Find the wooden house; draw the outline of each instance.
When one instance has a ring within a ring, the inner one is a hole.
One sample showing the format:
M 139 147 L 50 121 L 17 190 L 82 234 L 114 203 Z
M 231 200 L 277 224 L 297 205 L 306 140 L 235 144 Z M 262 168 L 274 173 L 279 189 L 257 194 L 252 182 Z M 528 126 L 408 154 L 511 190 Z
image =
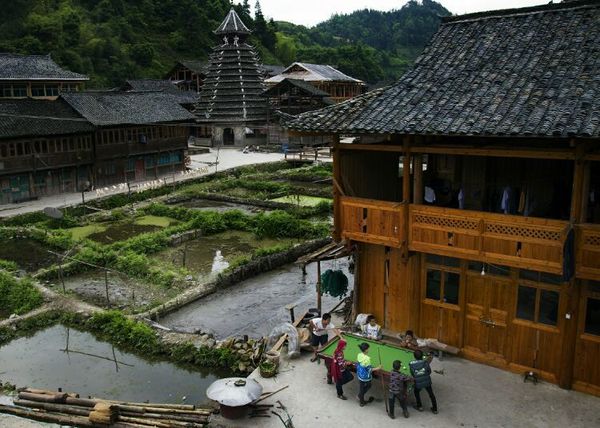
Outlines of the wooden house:
M 600 2 L 578 1 L 528 8 L 448 17 L 413 67 L 394 84 L 340 104 L 300 115 L 287 124 L 296 134 L 334 135 L 334 197 L 335 239 L 349 241 L 356 249 L 355 312 L 374 313 L 386 328 L 399 332 L 412 328 L 421 337 L 434 338 L 459 348 L 463 357 L 519 373 L 532 372 L 561 386 L 600 395 L 600 156 Z M 358 143 L 339 144 L 340 134 L 357 137 Z
M 89 185 L 93 160 L 92 134 L 93 126 L 79 115 L 66 103 L 59 100 L 55 101 L 26 99 L 1 99 L 0 104 L 0 204 L 13 203 L 66 192 L 75 192 Z
M 208 67 L 207 61 L 195 60 L 180 60 L 175 65 L 165 76 L 164 79 L 172 81 L 180 90 L 193 91 L 199 94 L 206 78 Z
M 183 170 L 190 126 L 194 122 L 195 116 L 179 104 L 176 98 L 163 92 L 85 92 L 64 94 L 60 97 L 96 128 L 93 135 L 94 155 L 93 182 L 96 186 L 153 179 Z
M 56 99 L 60 93 L 78 91 L 82 89 L 85 82 L 89 80 L 87 76 L 63 69 L 53 61 L 50 55 L 23 55 L 4 53 L 0 53 L 0 98 L 21 98 Z
M 279 74 L 265 80 L 268 87 L 271 87 L 286 79 L 301 80 L 313 86 L 318 90 L 326 92 L 334 102 L 341 102 L 362 94 L 366 91 L 366 85 L 362 81 L 349 76 L 329 65 L 313 64 L 307 63 L 295 62 L 288 67 Z

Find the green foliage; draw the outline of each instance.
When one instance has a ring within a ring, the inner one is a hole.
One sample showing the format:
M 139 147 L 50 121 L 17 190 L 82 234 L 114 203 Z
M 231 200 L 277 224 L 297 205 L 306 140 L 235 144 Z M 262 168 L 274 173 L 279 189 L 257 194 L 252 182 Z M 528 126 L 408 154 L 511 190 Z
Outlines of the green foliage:
M 327 236 L 329 232 L 329 227 L 327 224 L 315 223 L 305 220 L 299 219 L 291 214 L 284 211 L 274 211 L 270 213 L 260 213 L 255 218 L 256 227 L 255 232 L 259 238 L 301 238 L 306 239 L 319 238 Z
M 29 278 L 18 279 L 14 277 L 8 272 L 0 270 L 0 315 L 8 316 L 13 313 L 20 315 L 28 312 L 42 304 L 43 298 L 39 290 L 33 284 Z
M 0 269 L 2 269 L 9 272 L 15 272 L 19 269 L 17 264 L 13 261 L 8 260 L 0 259 Z
M 132 348 L 139 352 L 150 355 L 156 354 L 160 349 L 158 337 L 154 331 L 146 324 L 129 319 L 118 310 L 95 313 L 88 321 L 86 326 L 99 335 L 113 343 L 128 348 Z

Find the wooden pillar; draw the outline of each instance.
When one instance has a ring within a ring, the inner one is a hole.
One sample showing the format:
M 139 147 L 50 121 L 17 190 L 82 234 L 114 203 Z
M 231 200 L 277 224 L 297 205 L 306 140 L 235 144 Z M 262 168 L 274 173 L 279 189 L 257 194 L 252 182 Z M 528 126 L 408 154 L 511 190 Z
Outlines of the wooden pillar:
M 411 136 L 404 136 L 403 139 L 404 152 L 403 163 L 403 191 L 402 195 L 403 203 L 403 224 L 401 228 L 401 257 L 404 264 L 408 263 L 409 256 L 408 252 L 409 234 L 409 220 L 410 192 L 411 187 L 410 172 L 411 154 L 410 156 Z
M 423 161 L 423 154 L 416 154 L 413 158 L 413 169 L 414 167 L 413 175 L 414 179 L 413 186 L 413 200 L 415 204 L 423 204 L 423 175 L 422 171 Z
M 340 191 L 339 186 L 341 186 L 342 181 L 341 177 L 340 148 L 339 135 L 333 135 L 333 148 L 332 152 L 333 158 L 333 177 L 334 183 L 333 190 L 334 202 L 333 206 L 334 212 L 334 226 L 333 239 L 339 242 L 341 239 L 342 223 L 341 196 L 343 196 Z
M 319 314 L 320 315 L 322 315 L 321 311 L 322 309 L 322 302 L 321 281 L 321 265 L 320 261 L 317 261 L 317 306 Z
M 560 316 L 565 318 L 562 320 L 562 344 L 560 354 L 560 360 L 558 374 L 558 383 L 561 388 L 570 389 L 572 385 L 574 365 L 578 318 L 579 301 L 581 282 L 574 277 L 564 286 L 561 293 L 562 305 L 563 310 L 559 312 Z M 585 200 L 587 201 L 587 192 L 584 188 L 587 182 L 589 186 L 589 164 L 586 168 L 586 162 L 583 158 L 585 151 L 585 146 L 581 143 L 577 144 L 572 141 L 570 145 L 575 145 L 576 156 L 575 160 L 573 180 L 570 219 L 571 227 L 585 219 Z M 586 169 L 588 177 L 586 178 Z

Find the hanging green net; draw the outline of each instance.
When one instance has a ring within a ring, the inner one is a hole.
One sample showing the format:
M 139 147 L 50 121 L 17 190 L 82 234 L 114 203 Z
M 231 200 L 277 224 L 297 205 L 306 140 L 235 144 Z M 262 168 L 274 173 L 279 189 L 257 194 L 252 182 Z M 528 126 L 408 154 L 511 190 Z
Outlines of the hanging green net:
M 333 297 L 338 297 L 341 299 L 347 295 L 348 289 L 348 279 L 346 275 L 340 270 L 335 270 L 327 269 L 321 276 L 321 291 L 323 294 L 327 294 Z

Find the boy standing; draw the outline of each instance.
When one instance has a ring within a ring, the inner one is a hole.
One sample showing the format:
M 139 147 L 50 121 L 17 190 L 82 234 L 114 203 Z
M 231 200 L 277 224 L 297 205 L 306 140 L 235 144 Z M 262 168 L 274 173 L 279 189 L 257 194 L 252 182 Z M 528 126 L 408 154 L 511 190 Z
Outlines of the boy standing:
M 415 409 L 419 411 L 423 411 L 420 395 L 420 389 L 426 389 L 431 401 L 431 410 L 434 414 L 438 414 L 436 399 L 432 387 L 430 362 L 432 358 L 430 355 L 427 359 L 423 359 L 423 352 L 420 350 L 416 350 L 413 355 L 415 359 L 409 363 L 410 370 L 415 382 L 414 392 L 416 401 Z
M 371 364 L 371 360 L 368 355 L 369 343 L 361 343 L 359 346 L 360 352 L 357 357 L 358 364 L 357 365 L 357 375 L 359 382 L 359 392 L 358 396 L 361 408 L 365 405 L 374 401 L 374 397 L 370 396 L 366 402 L 365 399 L 365 395 L 372 385 L 372 372 L 380 369 L 380 367 L 373 368 Z
M 390 375 L 389 388 L 389 415 L 391 419 L 395 419 L 394 410 L 395 402 L 397 398 L 403 411 L 403 417 L 408 418 L 409 414 L 407 408 L 407 390 L 408 384 L 412 379 L 400 372 L 401 367 L 401 363 L 398 359 L 393 362 L 393 370 Z
M 329 313 L 325 313 L 320 317 L 311 319 L 309 324 L 309 328 L 311 331 L 311 346 L 313 347 L 314 355 L 310 362 L 316 361 L 317 357 L 317 352 L 320 346 L 322 346 L 326 344 L 328 340 L 328 331 L 334 329 L 335 327 L 331 322 L 331 316 Z

